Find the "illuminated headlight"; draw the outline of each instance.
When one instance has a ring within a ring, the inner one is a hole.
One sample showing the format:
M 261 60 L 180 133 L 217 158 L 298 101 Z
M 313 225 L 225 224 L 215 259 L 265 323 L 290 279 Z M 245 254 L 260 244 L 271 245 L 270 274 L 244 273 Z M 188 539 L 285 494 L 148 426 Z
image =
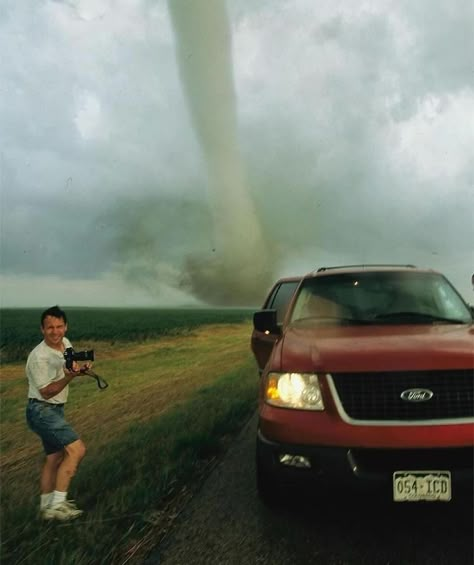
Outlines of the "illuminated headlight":
M 294 373 L 272 373 L 268 374 L 265 392 L 265 399 L 267 403 L 275 406 L 307 410 L 324 410 L 324 404 L 322 398 L 318 376 L 314 374 Z

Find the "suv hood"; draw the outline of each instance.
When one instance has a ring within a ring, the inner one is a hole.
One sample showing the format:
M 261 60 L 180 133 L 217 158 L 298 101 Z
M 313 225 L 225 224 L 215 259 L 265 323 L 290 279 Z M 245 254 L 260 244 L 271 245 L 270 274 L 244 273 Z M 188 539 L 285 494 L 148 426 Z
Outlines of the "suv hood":
M 274 362 L 280 359 L 280 370 L 289 371 L 355 372 L 457 369 L 474 369 L 474 327 L 470 325 L 402 325 L 298 327 L 291 326 L 287 328 L 275 352 Z

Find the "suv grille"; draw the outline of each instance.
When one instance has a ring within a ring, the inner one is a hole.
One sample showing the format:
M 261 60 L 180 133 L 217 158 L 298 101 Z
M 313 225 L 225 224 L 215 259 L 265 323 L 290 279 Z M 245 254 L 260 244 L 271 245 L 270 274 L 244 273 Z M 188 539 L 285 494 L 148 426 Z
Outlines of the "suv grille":
M 469 418 L 474 417 L 474 370 L 450 370 L 445 371 L 393 372 L 367 373 L 341 373 L 332 375 L 336 390 L 345 411 L 353 420 L 393 420 L 406 421 Z M 424 402 L 410 402 L 401 399 L 401 393 L 409 389 L 427 389 L 433 392 L 432 398 Z

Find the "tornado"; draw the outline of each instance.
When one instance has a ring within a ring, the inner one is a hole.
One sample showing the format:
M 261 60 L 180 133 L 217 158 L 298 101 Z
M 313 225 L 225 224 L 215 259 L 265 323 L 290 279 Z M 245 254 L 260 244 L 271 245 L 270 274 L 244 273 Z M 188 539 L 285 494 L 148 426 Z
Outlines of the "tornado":
M 231 32 L 224 0 L 187 1 L 183 0 L 167 0 L 175 37 L 176 55 L 180 76 L 194 131 L 201 148 L 207 171 L 209 204 L 213 221 L 213 240 L 208 249 L 185 259 L 183 285 L 189 289 L 193 295 L 207 303 L 218 305 L 253 305 L 259 302 L 272 281 L 272 262 L 255 206 L 250 194 L 238 139 L 237 108 L 233 74 Z

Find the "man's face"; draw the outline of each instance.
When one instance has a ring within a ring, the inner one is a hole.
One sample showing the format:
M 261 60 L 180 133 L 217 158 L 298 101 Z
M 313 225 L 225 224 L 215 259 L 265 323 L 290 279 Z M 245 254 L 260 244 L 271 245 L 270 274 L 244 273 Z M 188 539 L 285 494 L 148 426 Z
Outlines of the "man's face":
M 62 340 L 67 330 L 67 325 L 62 318 L 58 318 L 51 316 L 46 316 L 44 320 L 42 325 L 41 330 L 43 334 L 45 343 L 50 347 L 54 349 L 62 350 Z

